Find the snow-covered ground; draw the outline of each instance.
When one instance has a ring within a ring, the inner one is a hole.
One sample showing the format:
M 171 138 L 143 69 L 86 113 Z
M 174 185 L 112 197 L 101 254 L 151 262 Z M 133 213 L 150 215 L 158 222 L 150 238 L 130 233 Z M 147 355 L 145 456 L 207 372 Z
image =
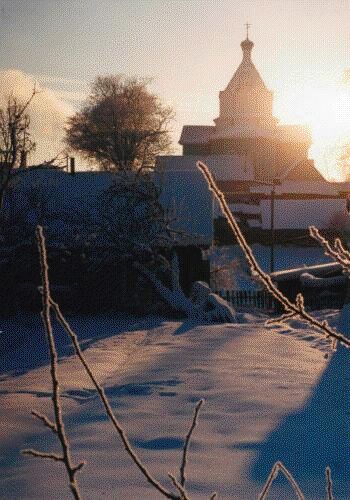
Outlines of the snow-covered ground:
M 114 315 L 97 317 L 71 318 L 85 349 L 86 356 L 97 375 L 139 455 L 153 474 L 171 489 L 167 473 L 178 473 L 183 442 L 192 418 L 195 403 L 201 398 L 205 398 L 191 444 L 187 472 L 190 499 L 206 499 L 216 490 L 220 499 L 248 500 L 256 498 L 275 460 L 282 460 L 294 475 L 308 500 L 325 498 L 324 468 L 329 464 L 332 468 L 335 499 L 350 499 L 349 384 L 350 352 L 341 348 L 332 355 L 326 341 L 298 322 L 289 327 L 265 327 L 263 317 L 244 315 L 240 324 L 202 325 L 153 317 L 142 319 Z M 52 433 L 29 415 L 32 409 L 52 414 L 45 341 L 39 318 L 25 316 L 2 324 L 2 357 L 0 382 L 1 460 L 0 499 L 70 499 L 63 466 L 46 460 L 24 457 L 19 454 L 19 449 L 32 447 L 47 451 L 59 451 Z M 154 499 L 161 498 L 148 484 L 130 460 L 106 418 L 95 392 L 69 348 L 61 330 L 55 325 L 62 360 L 60 364 L 65 422 L 72 445 L 75 462 L 85 459 L 87 464 L 78 477 L 84 499 Z M 282 478 L 274 483 L 269 499 L 295 499 L 290 486 Z M 329 311 L 324 314 L 332 325 L 337 320 L 337 311 Z

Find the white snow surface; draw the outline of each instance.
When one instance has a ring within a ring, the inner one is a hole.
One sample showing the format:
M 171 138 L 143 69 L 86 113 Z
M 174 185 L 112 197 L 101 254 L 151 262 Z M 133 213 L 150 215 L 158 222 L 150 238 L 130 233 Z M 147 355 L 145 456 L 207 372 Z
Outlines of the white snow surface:
M 336 500 L 350 498 L 349 385 L 350 351 L 341 348 L 332 355 L 328 342 L 300 322 L 294 321 L 291 326 L 265 327 L 263 316 L 241 315 L 239 324 L 204 325 L 155 317 L 140 319 L 122 316 L 74 317 L 70 319 L 80 338 L 90 365 L 103 385 L 114 409 L 137 452 L 152 473 L 171 489 L 167 472 L 178 474 L 184 438 L 191 422 L 195 404 L 201 398 L 205 399 L 189 449 L 186 486 L 191 499 L 206 499 L 216 490 L 219 499 L 244 500 L 256 499 L 274 462 L 281 459 L 299 483 L 307 499 L 320 499 L 325 497 L 324 469 L 329 464 L 332 468 L 334 493 Z M 29 414 L 32 409 L 52 415 L 45 339 L 38 316 L 25 316 L 2 322 L 1 344 L 3 348 L 0 381 L 1 459 L 0 499 L 70 499 L 64 467 L 51 461 L 20 456 L 19 449 L 31 447 L 46 451 L 60 451 L 53 435 Z M 86 460 L 87 464 L 78 477 L 83 499 L 157 499 L 162 497 L 153 490 L 131 462 L 106 417 L 94 390 L 71 351 L 62 331 L 55 324 L 55 332 L 61 357 L 60 367 L 63 412 L 75 462 Z M 269 499 L 294 499 L 294 494 L 286 481 L 282 479 L 274 482 Z M 338 316 L 338 311 L 323 311 L 321 316 L 334 325 Z

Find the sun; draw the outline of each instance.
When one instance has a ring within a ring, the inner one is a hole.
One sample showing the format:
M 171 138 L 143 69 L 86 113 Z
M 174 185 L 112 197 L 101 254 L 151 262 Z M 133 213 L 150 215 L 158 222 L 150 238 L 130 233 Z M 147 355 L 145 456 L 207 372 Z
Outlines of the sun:
M 346 164 L 342 165 L 339 158 L 346 144 L 350 143 L 350 90 L 343 86 L 332 84 L 322 86 L 301 88 L 297 89 L 286 88 L 278 95 L 276 114 L 282 123 L 301 123 L 309 125 L 312 133 L 313 143 L 309 156 L 314 159 L 317 166 L 327 178 L 334 180 L 342 180 L 350 172 L 345 172 Z

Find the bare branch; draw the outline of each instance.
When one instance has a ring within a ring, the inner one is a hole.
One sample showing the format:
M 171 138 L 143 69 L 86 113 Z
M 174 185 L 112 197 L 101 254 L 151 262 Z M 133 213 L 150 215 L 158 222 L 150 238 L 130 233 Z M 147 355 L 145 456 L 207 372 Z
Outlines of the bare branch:
M 55 424 L 45 415 L 35 411 L 31 411 L 32 415 L 36 417 L 41 421 L 42 421 L 45 426 L 47 427 L 53 432 L 57 434 L 57 428 Z
M 80 500 L 81 497 L 76 479 L 76 469 L 72 464 L 69 443 L 66 434 L 62 414 L 60 398 L 60 393 L 58 375 L 58 356 L 55 344 L 51 322 L 50 313 L 50 295 L 47 258 L 45 240 L 42 227 L 38 226 L 36 230 L 36 235 L 40 259 L 42 283 L 42 303 L 43 307 L 42 314 L 42 318 L 46 332 L 49 349 L 50 359 L 50 371 L 52 383 L 52 399 L 54 411 L 56 433 L 61 445 L 63 456 L 63 460 L 69 479 L 70 488 L 74 498 Z
M 265 324 L 268 325 L 279 324 L 283 325 L 286 320 L 289 320 L 297 316 L 296 313 L 292 312 L 287 313 L 283 314 L 282 315 L 276 318 L 271 318 L 267 320 L 266 320 Z
M 350 347 L 350 340 L 340 333 L 314 318 L 306 312 L 303 306 L 303 301 L 300 295 L 296 303 L 292 303 L 277 287 L 273 282 L 270 276 L 262 270 L 254 256 L 251 249 L 241 231 L 226 202 L 224 195 L 217 186 L 207 166 L 198 160 L 197 166 L 204 176 L 208 184 L 209 189 L 213 192 L 218 201 L 223 214 L 226 218 L 231 229 L 236 238 L 239 245 L 243 251 L 249 264 L 253 276 L 259 278 L 269 293 L 281 303 L 287 313 L 293 312 L 297 316 L 322 332 L 326 337 L 330 337 L 340 341 L 345 347 Z
M 84 466 L 86 465 L 86 462 L 82 461 L 84 462 L 81 462 L 76 466 L 73 468 L 74 473 L 75 473 L 81 470 L 83 467 Z
M 71 328 L 61 312 L 59 306 L 50 298 L 50 303 L 55 313 L 58 320 L 72 341 L 76 354 L 81 362 L 86 372 L 94 386 L 98 394 L 106 412 L 113 426 L 119 435 L 123 443 L 125 449 L 138 468 L 150 483 L 160 492 L 166 497 L 175 500 L 179 500 L 179 496 L 175 495 L 162 486 L 150 473 L 141 461 L 132 447 L 126 434 L 123 428 L 115 416 L 102 386 L 98 382 L 86 360 L 80 347 L 78 339 L 75 333 Z
M 329 466 L 327 466 L 325 470 L 326 482 L 326 488 L 327 500 L 334 500 L 333 491 L 333 485 L 331 475 L 331 470 Z
M 27 455 L 40 458 L 51 459 L 55 461 L 64 462 L 64 457 L 53 453 L 49 453 L 38 451 L 34 449 L 25 449 L 20 452 L 24 455 Z
M 335 249 L 333 249 L 328 241 L 322 236 L 317 228 L 313 226 L 310 226 L 309 229 L 310 236 L 314 239 L 321 245 L 324 250 L 325 254 L 333 258 L 337 262 L 338 262 L 346 273 L 350 273 L 350 253 L 346 250 L 344 248 L 341 243 L 339 239 L 336 239 L 335 245 Z
M 197 424 L 199 411 L 204 402 L 204 399 L 200 399 L 202 400 L 199 400 L 195 408 L 195 409 L 192 422 L 188 432 L 186 436 L 183 449 L 183 453 L 182 460 L 180 468 L 180 483 L 183 487 L 185 484 L 185 470 L 187 463 L 187 457 L 188 449 L 190 442 L 192 434 Z
M 189 500 L 189 498 L 184 488 L 177 480 L 173 474 L 168 473 L 168 475 L 171 480 L 180 493 L 180 500 Z
M 273 466 L 269 475 L 262 491 L 259 496 L 259 500 L 263 500 L 266 498 L 269 491 L 274 480 L 277 476 L 280 470 L 291 485 L 298 499 L 299 500 L 304 500 L 304 496 L 299 486 L 296 481 L 292 475 L 282 462 L 278 461 Z

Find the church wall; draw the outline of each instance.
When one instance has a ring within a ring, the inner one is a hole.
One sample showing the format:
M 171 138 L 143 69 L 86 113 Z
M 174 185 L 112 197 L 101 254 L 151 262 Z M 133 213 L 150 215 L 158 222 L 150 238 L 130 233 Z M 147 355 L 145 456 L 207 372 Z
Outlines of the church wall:
M 253 165 L 255 178 L 262 180 L 271 179 L 274 177 L 275 151 L 275 143 L 269 139 L 261 137 L 255 137 L 253 138 L 245 138 L 221 139 L 211 143 L 212 154 L 237 154 L 248 157 L 250 159 Z
M 307 229 L 310 225 L 314 225 L 320 229 L 326 229 L 330 228 L 332 219 L 337 212 L 345 211 L 345 207 L 344 200 L 340 198 L 321 198 L 317 199 L 275 199 L 275 229 Z M 261 200 L 260 206 L 261 210 L 262 222 L 261 229 L 269 229 L 271 221 L 271 203 L 269 199 Z

